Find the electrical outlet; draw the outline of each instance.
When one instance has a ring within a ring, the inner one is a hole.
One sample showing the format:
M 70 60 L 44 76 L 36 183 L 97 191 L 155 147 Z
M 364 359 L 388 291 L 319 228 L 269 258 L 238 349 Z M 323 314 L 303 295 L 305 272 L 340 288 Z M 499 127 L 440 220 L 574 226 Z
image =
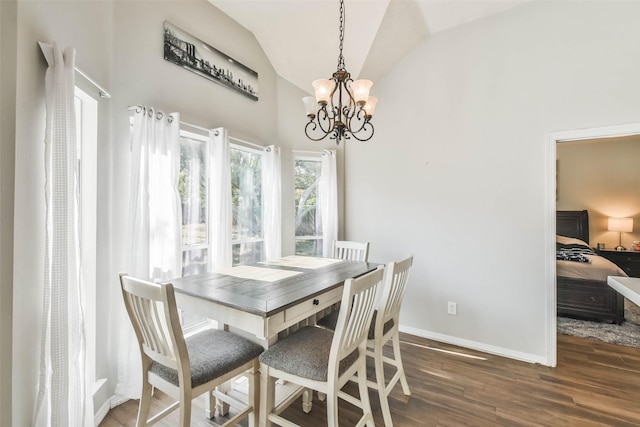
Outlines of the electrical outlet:
M 448 302 L 447 311 L 448 309 L 448 314 L 453 315 L 457 315 L 457 303 L 455 302 Z

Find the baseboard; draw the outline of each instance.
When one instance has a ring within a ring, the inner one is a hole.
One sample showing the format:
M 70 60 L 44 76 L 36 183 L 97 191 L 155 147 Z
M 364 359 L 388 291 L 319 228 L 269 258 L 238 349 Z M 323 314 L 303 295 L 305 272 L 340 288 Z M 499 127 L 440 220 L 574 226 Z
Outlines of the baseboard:
M 441 342 L 475 350 L 495 355 L 530 363 L 537 363 L 547 366 L 551 366 L 546 358 L 536 355 L 516 351 L 509 349 L 489 345 L 473 341 L 450 336 L 420 329 L 399 325 L 399 331 L 408 334 Z
M 95 413 L 94 418 L 94 424 L 95 426 L 99 426 L 102 421 L 103 421 L 109 411 L 111 407 L 110 401 L 106 401 Z

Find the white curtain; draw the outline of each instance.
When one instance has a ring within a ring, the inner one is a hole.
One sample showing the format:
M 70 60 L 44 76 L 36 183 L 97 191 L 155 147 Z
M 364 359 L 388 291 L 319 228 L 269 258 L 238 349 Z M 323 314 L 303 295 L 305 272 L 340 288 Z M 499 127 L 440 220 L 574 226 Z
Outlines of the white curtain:
M 46 223 L 42 326 L 40 349 L 40 372 L 33 426 L 85 427 L 93 424 L 92 386 L 88 383 L 83 309 L 78 222 L 78 150 L 76 136 L 74 101 L 75 84 L 74 77 L 75 49 L 67 47 L 63 52 L 57 43 L 51 45 L 40 43 L 41 47 L 48 64 L 45 80 L 46 100 L 45 157 L 45 193 Z
M 321 170 L 318 188 L 318 204 L 320 212 L 320 217 L 323 242 L 323 256 L 327 257 L 331 257 L 333 252 L 333 243 L 338 237 L 338 207 L 337 184 L 337 173 L 336 150 L 325 150 L 322 155 Z
M 281 166 L 280 149 L 272 145 L 265 147 L 264 151 L 262 172 L 263 210 L 263 220 L 264 244 L 265 256 L 266 260 L 279 258 L 282 256 L 281 243 L 281 225 L 282 221 L 281 206 Z
M 210 205 L 209 234 L 210 247 L 209 254 L 208 271 L 212 272 L 221 270 L 232 266 L 232 238 L 231 234 L 232 226 L 232 206 L 231 183 L 230 149 L 227 131 L 223 128 L 218 128 L 210 131 L 208 144 L 210 152 L 211 164 L 209 177 Z
M 135 112 L 131 151 L 130 193 L 126 272 L 133 276 L 156 281 L 164 281 L 181 276 L 181 228 L 182 220 L 180 198 L 178 191 L 178 182 L 180 155 L 179 122 L 179 113 L 167 115 L 152 108 L 142 107 Z M 119 343 L 118 380 L 115 391 L 118 396 L 125 398 L 139 398 L 141 391 L 141 361 L 133 330 L 122 303 L 120 317 L 125 325 L 118 329 Z

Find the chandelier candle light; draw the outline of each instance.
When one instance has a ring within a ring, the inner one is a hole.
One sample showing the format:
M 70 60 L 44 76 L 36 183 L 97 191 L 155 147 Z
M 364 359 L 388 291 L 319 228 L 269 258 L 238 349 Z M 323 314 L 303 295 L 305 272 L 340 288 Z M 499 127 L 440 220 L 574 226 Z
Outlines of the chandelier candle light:
M 331 79 L 321 79 L 313 81 L 312 85 L 315 93 L 315 98 L 310 96 L 302 98 L 309 121 L 305 127 L 305 133 L 310 140 L 321 141 L 328 136 L 339 144 L 342 139 L 354 138 L 360 141 L 367 141 L 373 136 L 374 128 L 370 121 L 374 113 L 377 98 L 368 95 L 373 83 L 369 80 L 352 80 L 350 74 L 345 67 L 343 51 L 345 17 L 344 8 L 344 0 L 340 0 L 340 18 L 339 53 L 337 70 Z

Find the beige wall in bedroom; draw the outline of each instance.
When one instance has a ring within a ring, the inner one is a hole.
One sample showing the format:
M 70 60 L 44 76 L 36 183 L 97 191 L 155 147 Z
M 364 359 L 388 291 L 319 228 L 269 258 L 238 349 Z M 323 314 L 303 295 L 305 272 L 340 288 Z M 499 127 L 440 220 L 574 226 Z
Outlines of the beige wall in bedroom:
M 624 137 L 594 140 L 561 142 L 557 146 L 558 195 L 557 210 L 580 210 L 585 209 L 589 210 L 591 245 L 595 246 L 599 242 L 605 243 L 607 247 L 615 247 L 618 243 L 618 233 L 607 230 L 607 217 L 632 217 L 634 221 L 634 233 L 622 233 L 622 245 L 630 249 L 632 240 L 640 240 L 640 166 L 637 161 L 640 157 L 640 134 Z

